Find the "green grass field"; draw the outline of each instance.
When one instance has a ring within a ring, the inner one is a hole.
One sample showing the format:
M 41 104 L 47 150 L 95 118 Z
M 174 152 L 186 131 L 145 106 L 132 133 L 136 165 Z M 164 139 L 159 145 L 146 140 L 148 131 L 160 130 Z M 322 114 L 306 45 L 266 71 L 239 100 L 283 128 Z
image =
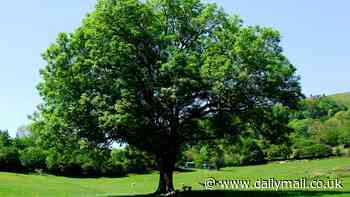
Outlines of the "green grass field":
M 264 165 L 226 168 L 219 171 L 197 170 L 186 172 L 177 172 L 174 177 L 176 189 L 181 189 L 182 185 L 192 186 L 195 191 L 188 193 L 180 193 L 180 196 L 264 196 L 318 196 L 327 197 L 350 196 L 350 158 L 333 158 L 327 159 L 306 161 L 293 161 L 285 163 L 272 163 Z M 158 179 L 157 172 L 143 175 L 132 175 L 122 178 L 75 178 L 59 177 L 48 175 L 29 175 L 10 173 L 0 173 L 0 197 L 12 196 L 14 197 L 25 196 L 41 196 L 45 197 L 56 196 L 124 196 L 143 195 L 151 193 L 155 190 Z M 202 191 L 205 189 L 198 183 L 203 183 L 207 177 L 213 177 L 217 179 L 246 179 L 255 180 L 260 178 L 295 179 L 306 177 L 310 179 L 326 179 L 340 177 L 345 187 L 340 191 L 329 190 L 325 191 L 262 191 L 231 191 L 233 190 Z

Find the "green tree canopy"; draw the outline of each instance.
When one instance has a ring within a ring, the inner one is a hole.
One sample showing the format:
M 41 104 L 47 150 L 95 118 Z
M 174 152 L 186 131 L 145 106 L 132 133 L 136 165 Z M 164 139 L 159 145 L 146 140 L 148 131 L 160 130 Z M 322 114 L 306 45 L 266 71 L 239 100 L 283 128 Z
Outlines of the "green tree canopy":
M 182 145 L 208 139 L 221 138 L 229 134 L 236 135 L 247 125 L 258 129 L 269 125 L 272 107 L 279 103 L 286 107 L 295 108 L 301 96 L 299 83 L 293 66 L 282 53 L 279 33 L 271 28 L 243 26 L 241 20 L 237 17 L 228 15 L 214 4 L 205 4 L 197 0 L 150 0 L 146 1 L 128 0 L 98 0 L 95 11 L 88 15 L 73 33 L 61 33 L 54 44 L 49 47 L 43 55 L 48 65 L 41 71 L 42 80 L 38 88 L 44 102 L 40 109 L 44 130 L 56 136 L 73 135 L 86 139 L 97 147 L 116 141 L 129 144 L 154 155 L 158 164 L 160 172 L 159 193 L 173 192 L 172 174 L 177 157 Z

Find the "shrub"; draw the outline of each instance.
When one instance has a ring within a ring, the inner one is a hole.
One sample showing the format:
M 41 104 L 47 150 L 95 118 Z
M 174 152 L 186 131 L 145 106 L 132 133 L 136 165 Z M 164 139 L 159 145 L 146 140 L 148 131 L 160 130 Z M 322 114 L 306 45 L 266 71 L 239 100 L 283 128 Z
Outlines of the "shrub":
M 240 165 L 241 161 L 240 163 L 240 154 L 235 152 L 227 152 L 226 154 L 225 152 L 224 159 L 225 163 L 223 164 L 226 166 L 236 166 Z
M 19 157 L 19 154 L 16 148 L 11 146 L 7 147 L 1 147 L 0 150 L 0 171 L 20 172 L 24 171 L 23 165 L 22 167 Z
M 102 173 L 100 167 L 101 169 L 101 165 L 95 160 L 91 158 L 89 158 L 85 155 L 84 154 L 85 159 L 84 160 L 80 160 L 79 163 L 81 167 L 82 172 L 82 176 L 93 177 L 100 176 Z
M 48 156 L 47 154 L 46 161 L 47 169 L 50 173 L 55 174 L 57 175 L 60 171 L 60 167 L 59 158 L 60 157 L 57 151 L 55 151 L 52 149 L 48 151 Z
M 42 149 L 33 147 L 30 147 L 25 149 L 20 152 L 20 158 L 21 164 L 29 170 L 32 171 L 36 169 L 46 169 L 46 165 L 45 161 L 46 159 L 46 155 Z
M 104 164 L 102 168 L 102 172 L 104 176 L 113 177 L 121 177 L 126 175 L 127 173 L 127 165 L 125 163 L 119 162 L 115 162 L 110 159 L 106 162 Z
M 300 159 L 307 158 L 317 158 L 328 157 L 332 155 L 332 148 L 329 146 L 322 144 L 311 144 L 311 145 L 303 147 L 299 147 L 299 148 L 295 150 L 294 154 L 294 158 Z
M 264 158 L 264 156 L 263 152 L 255 140 L 251 139 L 248 139 L 243 141 L 243 146 L 241 147 L 240 160 L 240 164 L 243 165 L 261 164 L 266 162 Z
M 49 172 L 56 175 L 71 176 L 75 177 L 76 176 L 82 176 L 82 169 L 80 163 L 76 161 L 72 154 L 65 154 L 61 153 L 54 149 L 51 149 L 48 153 L 46 160 L 47 168 Z
M 286 144 L 280 145 L 276 145 L 272 144 L 265 152 L 266 158 L 268 160 L 278 160 L 282 159 L 283 160 L 287 159 L 291 156 L 292 152 L 291 148 L 287 145 Z
M 335 118 L 331 118 L 333 119 L 330 119 L 325 122 L 317 127 L 316 130 L 315 136 L 321 144 L 325 144 L 331 146 L 335 146 L 339 145 L 341 140 L 340 139 L 342 123 L 342 121 Z
M 345 155 L 345 151 L 343 147 L 339 146 L 338 146 L 334 148 L 333 153 L 335 156 L 341 156 Z
M 134 147 L 130 146 L 127 146 L 126 149 L 126 157 L 128 172 L 137 173 L 144 173 L 155 166 L 154 160 L 151 155 L 147 154 L 146 152 L 140 151 Z
M 346 146 L 349 146 L 350 148 L 350 128 L 347 127 L 347 128 L 342 129 L 342 131 L 339 138 L 340 138 L 340 143 Z

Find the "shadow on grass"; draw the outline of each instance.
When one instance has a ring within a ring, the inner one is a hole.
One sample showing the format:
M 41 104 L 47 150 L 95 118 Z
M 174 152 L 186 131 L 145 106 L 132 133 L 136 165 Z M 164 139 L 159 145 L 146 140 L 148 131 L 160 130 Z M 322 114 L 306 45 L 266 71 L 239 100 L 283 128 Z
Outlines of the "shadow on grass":
M 339 195 L 350 196 L 350 192 L 346 192 L 326 191 L 278 191 L 280 192 L 272 191 L 222 191 L 219 190 L 215 191 L 200 191 L 182 192 L 178 192 L 175 197 L 213 197 L 211 196 L 220 197 L 232 197 L 230 196 L 237 197 L 309 197 L 316 196 L 314 197 L 331 196 L 337 196 Z M 117 196 L 108 196 L 111 197 L 129 197 L 133 196 L 138 197 L 151 197 L 156 196 L 158 195 L 149 194 L 147 195 L 139 195 Z
M 185 172 L 195 172 L 196 170 L 197 169 L 187 168 L 176 168 L 175 171 L 178 172 L 184 173 Z

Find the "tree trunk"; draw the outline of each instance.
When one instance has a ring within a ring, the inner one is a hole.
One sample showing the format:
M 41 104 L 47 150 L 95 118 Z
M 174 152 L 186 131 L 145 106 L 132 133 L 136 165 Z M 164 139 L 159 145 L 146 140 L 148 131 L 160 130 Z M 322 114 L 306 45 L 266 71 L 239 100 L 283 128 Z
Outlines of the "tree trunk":
M 175 160 L 170 157 L 166 157 L 162 156 L 162 157 L 157 158 L 157 162 L 159 170 L 159 174 L 160 174 L 159 178 L 159 182 L 158 187 L 156 191 L 157 194 L 170 194 L 174 192 L 173 177 L 173 173 L 175 165 Z

